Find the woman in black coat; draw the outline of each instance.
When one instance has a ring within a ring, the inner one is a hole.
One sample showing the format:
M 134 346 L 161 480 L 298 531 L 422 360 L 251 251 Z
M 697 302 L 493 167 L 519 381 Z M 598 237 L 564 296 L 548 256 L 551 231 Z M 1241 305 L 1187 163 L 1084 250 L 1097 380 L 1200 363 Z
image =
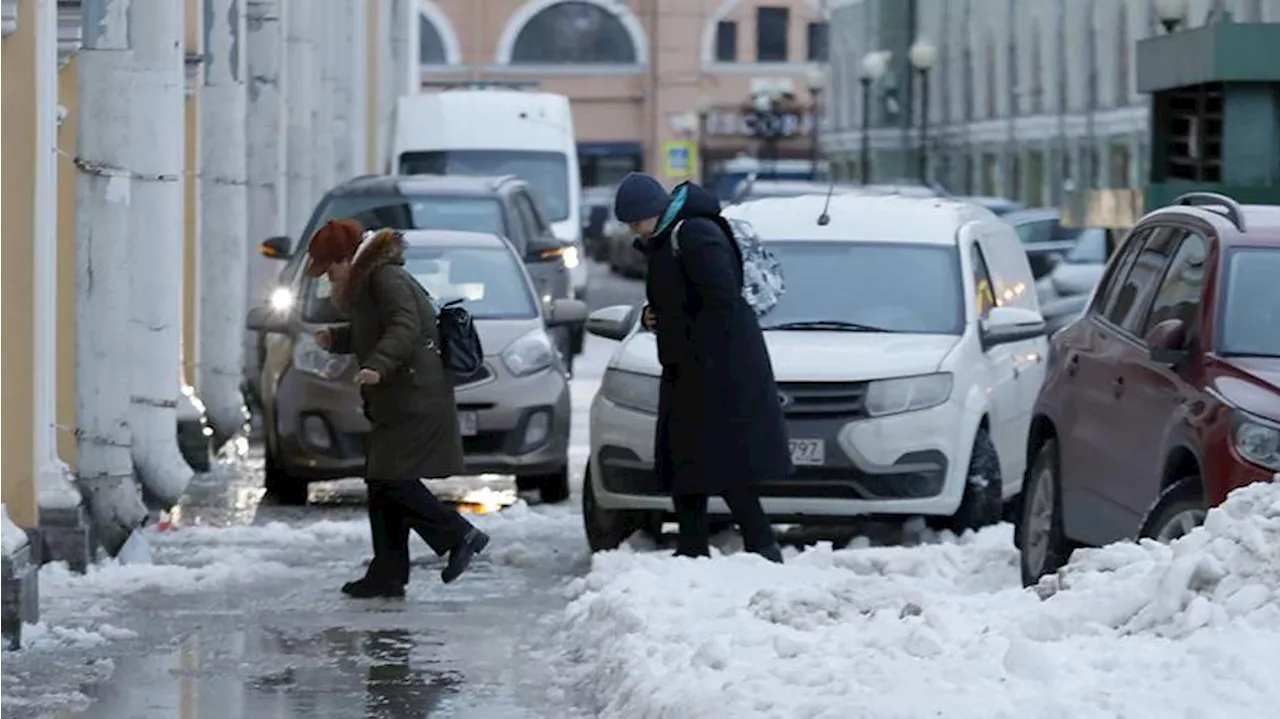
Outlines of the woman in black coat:
M 310 261 L 307 272 L 314 277 L 327 274 L 333 286 L 333 303 L 347 314 L 350 324 L 319 330 L 316 343 L 332 352 L 355 355 L 359 368 L 355 376 L 372 427 L 366 441 L 366 478 L 374 557 L 364 578 L 343 585 L 342 592 L 355 597 L 403 597 L 410 566 L 408 542 L 410 528 L 415 529 L 437 554 L 450 556 L 441 578 L 450 583 L 464 572 L 472 559 L 488 542 L 488 537 L 436 497 L 421 483 L 421 478 L 444 478 L 465 471 L 453 386 L 439 355 L 430 348 L 439 344 L 434 311 L 427 293 L 403 267 L 404 241 L 399 231 L 382 230 L 362 240 L 362 228 L 353 220 L 330 221 L 317 232 L 308 246 Z
M 632 173 L 619 185 L 614 213 L 639 236 L 635 246 L 647 257 L 645 324 L 656 333 L 659 359 L 663 368 L 655 446 L 655 468 L 661 480 L 670 487 L 680 527 L 678 556 L 708 556 L 709 550 L 708 495 L 723 496 L 742 532 L 746 549 L 778 562 L 783 560 L 770 523 L 761 506 L 757 485 L 764 480 L 784 478 L 792 472 L 787 434 L 768 352 L 758 320 L 742 295 L 742 261 L 729 224 L 721 217 L 718 199 L 696 184 L 684 183 L 669 195 L 650 175 Z

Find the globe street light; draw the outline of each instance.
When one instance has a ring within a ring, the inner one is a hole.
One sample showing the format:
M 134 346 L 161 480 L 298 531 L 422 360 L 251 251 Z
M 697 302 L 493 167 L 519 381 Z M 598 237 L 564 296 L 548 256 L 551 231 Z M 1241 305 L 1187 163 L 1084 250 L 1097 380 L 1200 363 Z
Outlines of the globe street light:
M 806 80 L 811 99 L 810 117 L 811 121 L 811 147 L 810 154 L 812 178 L 816 180 L 819 176 L 818 170 L 820 155 L 820 119 L 821 115 L 820 98 L 826 84 L 826 73 L 820 66 L 813 66 L 808 70 Z
M 872 51 L 865 54 L 861 61 L 861 70 L 859 80 L 862 92 L 861 132 L 861 143 L 859 168 L 861 181 L 864 186 L 870 183 L 870 120 L 871 88 L 872 84 L 884 76 L 887 71 L 891 56 L 890 51 Z
M 1189 0 L 1155 0 L 1155 9 L 1157 16 L 1167 33 L 1172 33 L 1185 21 L 1188 13 Z
M 928 184 L 928 151 L 927 147 L 928 137 L 929 105 L 929 74 L 937 59 L 938 52 L 936 47 L 925 38 L 918 38 L 909 49 L 909 61 L 918 74 L 920 82 L 920 106 L 921 110 L 919 131 L 920 143 L 918 155 L 919 177 L 922 184 Z

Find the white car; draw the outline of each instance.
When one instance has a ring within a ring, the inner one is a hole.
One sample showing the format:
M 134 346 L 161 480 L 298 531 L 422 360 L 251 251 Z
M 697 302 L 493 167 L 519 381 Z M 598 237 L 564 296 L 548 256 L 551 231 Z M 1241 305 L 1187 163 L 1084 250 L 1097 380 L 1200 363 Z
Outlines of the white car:
M 1031 410 L 1043 379 L 1047 342 L 1026 254 L 1013 229 L 984 208 L 945 199 L 836 195 L 830 199 L 828 224 L 819 224 L 826 197 L 767 198 L 726 209 L 724 215 L 748 221 L 783 265 L 787 288 L 778 304 L 762 321 L 785 412 L 796 473 L 761 484 L 764 508 L 777 523 L 825 523 L 858 516 L 922 516 L 958 530 L 996 522 L 1021 491 Z M 621 341 L 608 366 L 590 413 L 590 454 L 583 494 L 585 529 L 593 551 L 615 547 L 635 530 L 658 528 L 673 508 L 653 472 L 653 443 L 660 370 L 654 335 L 638 327 L 638 307 L 619 305 L 596 310 L 586 321 L 589 333 Z M 722 500 L 712 498 L 711 513 L 728 515 Z

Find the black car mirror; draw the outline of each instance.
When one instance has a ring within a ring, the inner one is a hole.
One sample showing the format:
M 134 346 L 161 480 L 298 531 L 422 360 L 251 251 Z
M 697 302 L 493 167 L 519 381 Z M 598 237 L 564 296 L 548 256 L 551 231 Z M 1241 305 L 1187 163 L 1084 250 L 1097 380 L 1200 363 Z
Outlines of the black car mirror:
M 1045 335 L 1046 328 L 1043 316 L 1035 311 L 1017 307 L 1004 306 L 992 308 L 986 318 L 981 321 L 980 330 L 981 345 L 985 351 L 996 346 L 1037 338 Z
M 259 251 L 262 256 L 272 259 L 290 259 L 292 252 L 292 240 L 287 236 L 276 236 L 263 241 L 259 246 Z
M 290 320 L 289 315 L 269 307 L 255 307 L 248 312 L 246 319 L 246 328 L 252 331 L 276 333 L 287 333 L 290 328 Z

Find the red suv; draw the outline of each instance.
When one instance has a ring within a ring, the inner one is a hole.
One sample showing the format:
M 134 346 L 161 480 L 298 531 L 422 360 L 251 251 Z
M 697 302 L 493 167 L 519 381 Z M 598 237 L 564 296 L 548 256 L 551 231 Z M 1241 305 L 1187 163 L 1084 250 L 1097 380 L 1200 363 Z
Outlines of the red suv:
M 1233 489 L 1280 474 L 1280 207 L 1241 205 L 1221 194 L 1191 193 L 1141 219 L 1112 258 L 1084 314 L 1053 337 L 1050 365 L 1034 408 L 1028 444 L 1028 462 L 1015 534 L 1025 585 L 1059 569 L 1076 545 L 1100 545 L 1136 535 L 1168 541 L 1188 532 Z

